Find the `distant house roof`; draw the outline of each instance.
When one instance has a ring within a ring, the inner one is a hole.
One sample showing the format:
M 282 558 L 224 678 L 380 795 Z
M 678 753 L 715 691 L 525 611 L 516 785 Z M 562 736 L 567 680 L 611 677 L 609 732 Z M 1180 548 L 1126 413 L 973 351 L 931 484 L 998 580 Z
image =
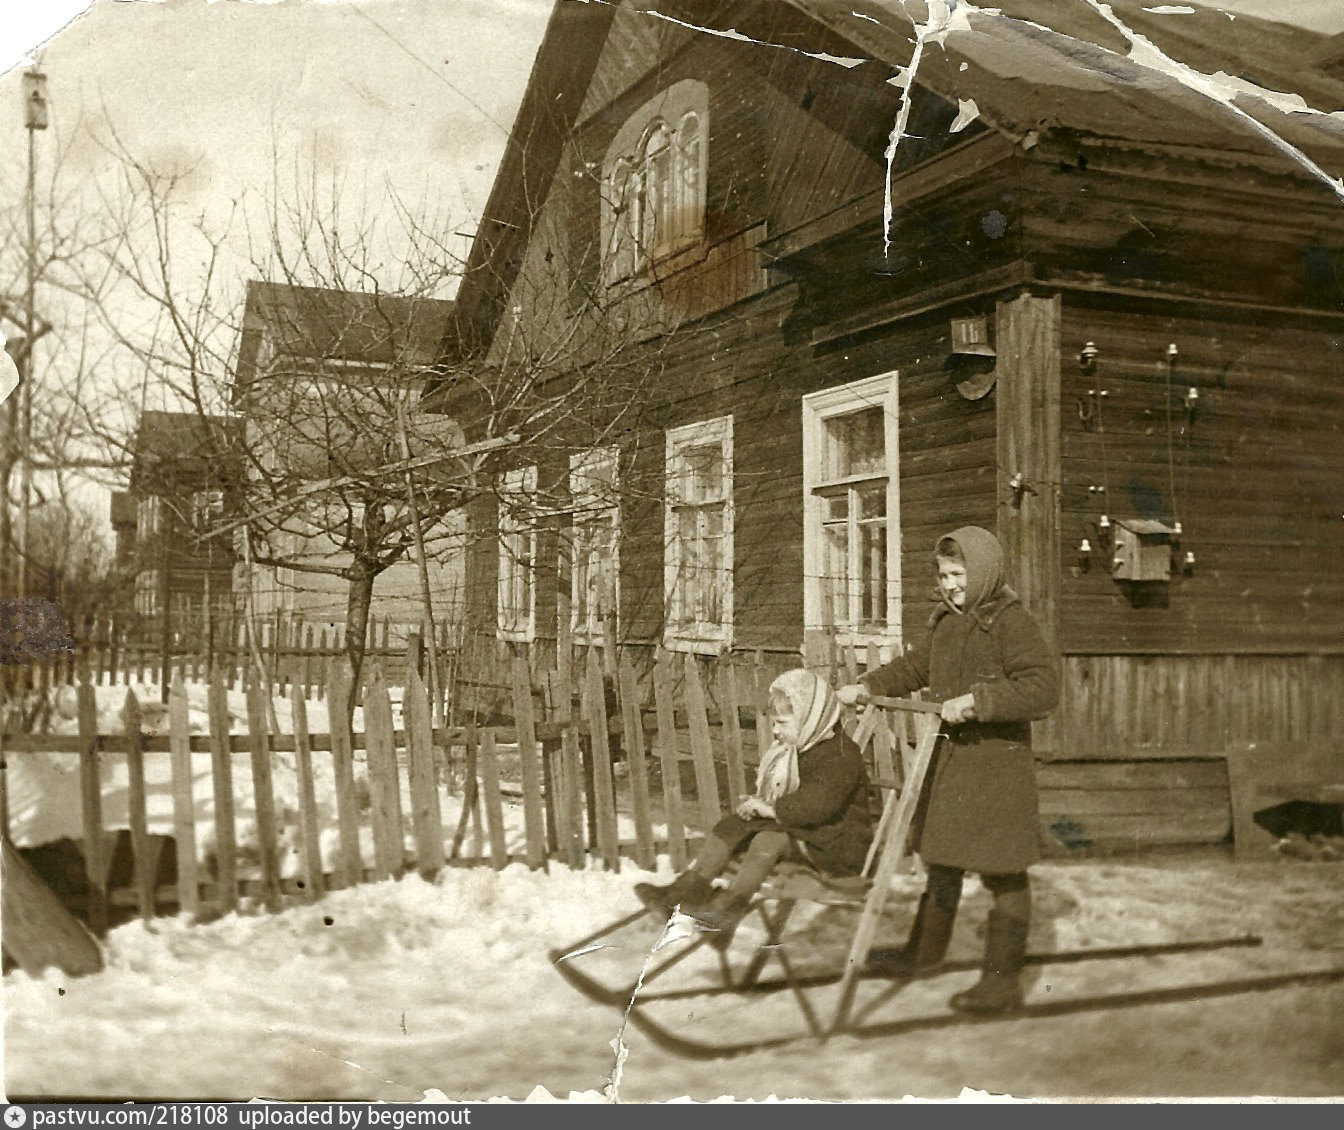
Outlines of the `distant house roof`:
M 271 355 L 306 360 L 332 360 L 373 365 L 393 365 L 413 369 L 430 365 L 437 359 L 453 307 L 451 300 L 348 291 L 254 280 L 249 281 L 235 378 L 244 387 L 264 361 L 261 355 L 264 344 Z
M 226 417 L 188 412 L 147 410 L 142 413 L 132 440 L 130 495 L 156 494 L 203 488 L 228 476 L 231 420 Z
M 1344 171 L 1344 38 L 1328 36 L 1295 26 L 1190 5 L 1155 5 L 1149 0 L 1109 0 L 1108 9 L 1138 38 L 1136 45 L 1097 10 L 1074 0 L 996 0 L 980 9 L 953 5 L 949 29 L 925 41 L 915 81 L 951 102 L 972 101 L 982 122 L 1016 139 L 1053 131 L 1262 158 L 1286 172 L 1315 177 L 1274 136 L 1326 165 L 1323 172 L 1338 178 Z M 895 81 L 913 60 L 916 21 L 901 0 L 734 0 L 625 0 L 620 5 L 557 0 L 479 227 L 457 297 L 452 338 L 444 344 L 444 357 L 487 343 L 517 277 L 540 203 L 549 191 L 568 134 L 574 127 L 618 6 L 730 39 L 750 40 L 836 59 L 836 65 L 883 65 Z M 1155 63 L 1159 51 L 1187 66 L 1185 82 Z M 1231 107 L 1200 89 L 1235 93 Z M 914 5 L 911 11 L 922 16 L 931 5 Z

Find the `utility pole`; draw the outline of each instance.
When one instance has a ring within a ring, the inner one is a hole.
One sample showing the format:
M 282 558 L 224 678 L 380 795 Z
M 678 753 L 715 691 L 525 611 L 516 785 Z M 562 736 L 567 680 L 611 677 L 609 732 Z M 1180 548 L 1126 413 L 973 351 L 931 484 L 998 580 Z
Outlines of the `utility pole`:
M 21 484 L 18 567 L 18 590 L 20 596 L 26 596 L 32 581 L 30 559 L 30 513 L 32 462 L 31 440 L 32 388 L 35 366 L 35 338 L 36 326 L 35 299 L 37 266 L 35 204 L 35 131 L 48 128 L 46 76 L 35 66 L 24 73 L 22 85 L 28 153 L 26 206 L 27 216 L 27 282 L 25 312 L 25 330 L 26 348 L 20 390 L 20 430 Z

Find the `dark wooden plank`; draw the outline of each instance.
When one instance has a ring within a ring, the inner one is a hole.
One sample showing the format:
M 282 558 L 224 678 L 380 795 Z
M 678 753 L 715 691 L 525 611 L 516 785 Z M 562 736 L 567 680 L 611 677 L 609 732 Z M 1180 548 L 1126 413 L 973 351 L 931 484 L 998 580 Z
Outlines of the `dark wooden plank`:
M 634 669 L 628 656 L 622 656 L 619 665 L 618 676 L 624 735 L 624 746 L 627 758 L 636 841 L 635 857 L 638 865 L 647 869 L 654 869 L 656 862 L 651 817 L 645 738 L 641 713 L 638 682 Z
M 513 703 L 522 775 L 528 865 L 535 869 L 545 867 L 545 835 L 542 774 L 536 732 L 530 673 L 526 659 L 518 657 L 512 661 L 511 668 Z
M 249 734 L 251 741 L 251 762 L 257 842 L 262 868 L 263 899 L 268 909 L 279 910 L 281 903 L 279 860 L 279 831 L 275 805 L 271 757 L 268 742 L 270 732 L 267 716 L 268 685 L 262 672 L 255 670 L 246 691 Z
M 146 922 L 155 914 L 155 875 L 151 867 L 150 839 L 147 826 L 146 790 L 143 752 L 141 746 L 141 716 L 140 705 L 134 693 L 128 688 L 124 702 L 122 717 L 124 729 L 128 777 L 128 812 L 139 913 Z
M 291 687 L 292 725 L 296 747 L 295 760 L 299 811 L 303 874 L 302 885 L 305 898 L 316 901 L 324 892 L 324 868 L 321 854 L 319 817 L 304 689 L 297 681 Z
M 743 742 L 740 723 L 737 673 L 731 655 L 724 655 L 718 663 L 718 683 L 727 767 L 728 787 L 732 796 L 739 799 L 748 793 L 743 760 Z M 848 651 L 852 659 L 852 647 Z
M 569 725 L 562 731 L 560 743 L 561 791 L 561 806 L 565 814 L 562 826 L 564 832 L 563 847 L 567 862 L 572 869 L 582 870 L 585 865 L 584 829 L 581 794 L 581 786 L 583 771 L 580 739 L 577 727 Z
M 408 666 L 403 703 L 403 716 L 406 724 L 409 780 L 413 830 L 417 848 L 417 866 L 422 877 L 431 878 L 445 866 L 442 817 L 439 805 L 432 739 L 432 719 L 427 689 L 414 666 Z
M 193 768 L 189 737 L 189 707 L 186 689 L 180 671 L 173 681 L 169 696 L 169 715 L 171 750 L 171 776 L 173 800 L 173 818 L 179 892 L 179 905 L 182 911 L 194 916 L 199 912 L 198 898 L 197 849 Z
M 1217 811 L 1226 812 L 1229 808 L 1229 790 L 1225 784 L 1221 787 L 1183 788 L 1127 788 L 1111 790 L 1057 789 L 1042 790 L 1040 796 L 1041 815 L 1171 815 Z
M 675 724 L 670 658 L 664 653 L 657 656 L 653 674 L 657 728 L 657 743 L 660 762 L 665 812 L 668 832 L 669 854 L 673 868 L 679 872 L 685 868 L 688 860 L 685 838 L 685 819 L 680 782 L 680 773 Z
M 1037 762 L 1037 781 L 1039 790 L 1066 788 L 1087 790 L 1124 789 L 1225 788 L 1227 780 L 1226 760 L 1221 756 L 1205 760 L 1100 761 Z
M 488 728 L 482 731 L 477 761 L 479 767 L 491 862 L 495 870 L 503 870 L 508 864 L 508 849 L 504 820 L 495 740 L 493 732 Z
M 76 691 L 77 717 L 81 745 L 80 756 L 80 772 L 85 868 L 89 892 L 88 905 L 88 921 L 94 933 L 100 936 L 108 929 L 107 879 L 111 853 L 107 851 L 103 829 L 101 766 L 101 741 L 98 736 L 96 693 L 88 681 L 86 671 Z
M 597 818 L 597 835 L 599 852 L 609 870 L 620 871 L 619 841 L 611 758 L 606 740 L 607 723 L 603 677 L 596 649 L 589 647 L 586 664 L 586 709 L 588 714 Z
M 707 831 L 717 823 L 722 814 L 710 732 L 707 717 L 704 691 L 697 658 L 688 652 L 684 658 L 684 692 L 690 732 L 691 749 L 694 765 L 702 829 Z
M 229 739 L 230 723 L 225 682 L 222 671 L 217 667 L 212 675 L 207 698 L 211 754 L 217 884 L 222 909 L 227 913 L 237 911 L 239 892 L 236 866 L 237 859 L 236 822 L 231 753 Z
M 381 666 L 376 664 L 365 698 L 364 712 L 367 763 L 373 831 L 376 876 L 381 879 L 399 876 L 405 864 L 405 854 L 399 771 L 391 705 Z
M 333 773 L 340 841 L 340 861 L 335 873 L 340 887 L 350 887 L 361 881 L 364 869 L 359 834 L 359 810 L 356 798 L 353 770 L 353 745 L 347 709 L 351 691 L 348 670 L 344 658 L 336 657 L 326 665 L 326 694 L 328 709 Z

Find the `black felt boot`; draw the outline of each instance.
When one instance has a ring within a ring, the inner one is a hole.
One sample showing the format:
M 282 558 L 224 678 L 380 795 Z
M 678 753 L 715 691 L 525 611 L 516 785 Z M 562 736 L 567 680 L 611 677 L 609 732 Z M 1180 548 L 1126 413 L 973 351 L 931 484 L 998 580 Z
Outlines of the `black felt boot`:
M 1013 895 L 997 897 L 988 917 L 985 956 L 980 980 L 970 989 L 954 995 L 949 1002 L 953 1010 L 977 1014 L 1000 1014 L 1014 1011 L 1022 1006 L 1023 998 L 1020 977 L 1025 961 L 1029 928 L 1029 897 L 1024 891 Z
M 880 976 L 913 978 L 937 972 L 941 967 L 951 940 L 961 893 L 963 873 L 959 870 L 931 864 L 929 869 L 928 886 L 921 896 L 909 937 L 904 946 L 897 949 L 875 949 L 870 951 L 865 966 L 866 971 Z
M 691 913 L 694 909 L 704 906 L 710 901 L 713 891 L 710 881 L 696 870 L 688 870 L 666 885 L 637 883 L 634 888 L 635 894 L 646 907 L 660 919 L 669 919 L 679 906 L 684 913 Z

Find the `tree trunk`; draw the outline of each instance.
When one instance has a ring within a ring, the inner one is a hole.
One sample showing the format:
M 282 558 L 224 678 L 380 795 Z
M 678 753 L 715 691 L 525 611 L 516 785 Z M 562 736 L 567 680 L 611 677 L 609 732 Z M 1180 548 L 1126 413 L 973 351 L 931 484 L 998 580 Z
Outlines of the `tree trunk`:
M 366 648 L 366 641 L 373 585 L 379 571 L 357 558 L 352 562 L 347 600 L 346 633 L 345 645 L 351 673 L 351 697 L 347 707 L 347 714 L 352 713 L 355 696 L 354 688 L 358 686 Z

